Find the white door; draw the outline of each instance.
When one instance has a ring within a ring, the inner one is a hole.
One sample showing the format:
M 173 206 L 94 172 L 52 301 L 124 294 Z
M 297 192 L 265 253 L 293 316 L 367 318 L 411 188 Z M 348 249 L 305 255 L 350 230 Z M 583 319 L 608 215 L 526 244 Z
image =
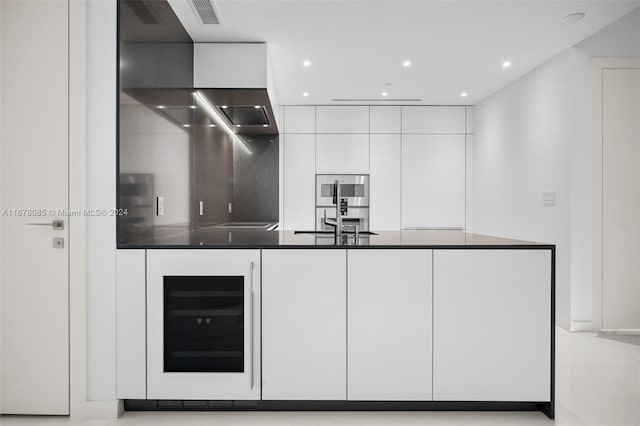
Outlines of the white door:
M 57 210 L 68 209 L 68 1 L 4 1 L 0 2 L 1 104 L 0 108 L 1 178 L 1 315 L 1 412 L 12 414 L 69 414 L 69 344 L 68 225 L 65 220 L 63 230 L 54 230 L 51 221 L 64 219 Z M 54 246 L 54 237 L 63 239 L 58 246 Z
M 640 330 L 640 69 L 635 68 L 603 69 L 602 141 L 603 145 L 603 222 L 603 289 L 602 293 L 603 319 L 603 330 Z

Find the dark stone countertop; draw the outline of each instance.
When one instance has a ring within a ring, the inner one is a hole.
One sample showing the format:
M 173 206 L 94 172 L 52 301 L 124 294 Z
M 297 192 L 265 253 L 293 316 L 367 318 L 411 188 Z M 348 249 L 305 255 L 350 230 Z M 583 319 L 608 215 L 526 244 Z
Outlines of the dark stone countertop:
M 159 227 L 137 240 L 124 244 L 119 244 L 118 249 L 165 249 L 170 248 L 189 249 L 206 248 L 229 249 L 249 248 L 255 249 L 292 248 L 442 248 L 519 248 L 552 249 L 554 245 L 503 238 L 470 233 L 457 230 L 428 230 L 374 231 L 378 235 L 360 236 L 358 244 L 354 244 L 354 234 L 347 234 L 346 243 L 336 245 L 333 234 L 316 235 L 309 233 L 296 234 L 292 231 L 269 231 L 262 229 L 231 229 L 211 226 L 193 229 L 186 227 Z

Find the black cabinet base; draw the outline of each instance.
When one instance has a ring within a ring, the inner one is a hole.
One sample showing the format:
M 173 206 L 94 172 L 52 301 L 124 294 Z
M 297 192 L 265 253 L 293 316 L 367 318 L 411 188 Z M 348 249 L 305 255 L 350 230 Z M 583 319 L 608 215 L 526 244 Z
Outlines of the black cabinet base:
M 552 402 L 474 402 L 410 401 L 253 401 L 231 400 L 124 400 L 124 408 L 128 411 L 195 411 L 238 410 L 275 411 L 415 411 L 542 411 L 549 419 L 554 419 L 554 406 Z

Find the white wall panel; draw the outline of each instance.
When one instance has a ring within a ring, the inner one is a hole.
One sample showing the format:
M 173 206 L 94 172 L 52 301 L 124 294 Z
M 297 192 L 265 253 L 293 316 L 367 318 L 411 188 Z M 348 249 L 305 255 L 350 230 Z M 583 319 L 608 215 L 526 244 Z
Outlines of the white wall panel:
M 316 172 L 319 174 L 369 174 L 369 134 L 318 134 L 316 137 Z
M 317 106 L 317 133 L 369 133 L 369 106 Z
M 316 133 L 316 106 L 284 106 L 284 133 Z
M 282 136 L 284 140 L 284 217 L 280 219 L 284 221 L 283 229 L 296 230 L 315 230 L 315 134 L 287 134 Z
M 402 135 L 402 228 L 465 228 L 465 135 Z
M 370 230 L 398 230 L 401 226 L 401 160 L 401 134 L 371 134 L 370 139 Z
M 370 133 L 401 133 L 401 106 L 370 106 Z
M 465 106 L 402 106 L 402 133 L 452 134 L 465 134 Z
M 194 87 L 199 88 L 267 88 L 267 43 L 194 43 Z
M 116 319 L 116 366 L 117 372 L 116 395 L 117 399 L 146 399 L 146 257 L 145 250 L 117 250 L 116 257 L 116 306 L 117 310 Z

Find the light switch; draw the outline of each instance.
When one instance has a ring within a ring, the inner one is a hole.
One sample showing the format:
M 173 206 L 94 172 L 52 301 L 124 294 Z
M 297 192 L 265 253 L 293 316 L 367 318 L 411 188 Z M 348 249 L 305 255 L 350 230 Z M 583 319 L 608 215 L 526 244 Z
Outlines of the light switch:
M 157 196 L 157 205 L 156 203 L 157 211 L 157 216 L 163 216 L 164 214 L 164 197 L 160 196 Z
M 555 206 L 556 204 L 556 192 L 544 192 L 543 195 L 543 202 L 544 206 Z

